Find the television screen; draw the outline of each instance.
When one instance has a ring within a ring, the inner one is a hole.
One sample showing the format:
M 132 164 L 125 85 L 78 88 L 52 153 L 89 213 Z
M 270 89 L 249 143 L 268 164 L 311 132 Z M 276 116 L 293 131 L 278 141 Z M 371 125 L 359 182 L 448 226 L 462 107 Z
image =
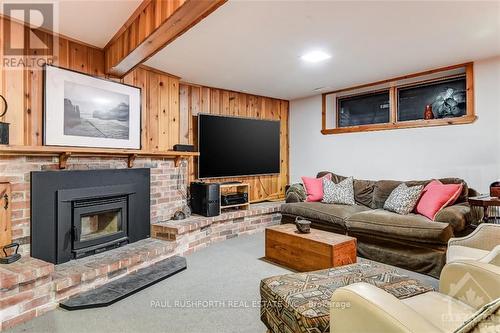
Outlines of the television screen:
M 280 172 L 280 121 L 275 121 L 201 114 L 198 117 L 198 140 L 200 153 L 198 170 L 200 178 L 240 176 L 268 174 L 275 174 Z

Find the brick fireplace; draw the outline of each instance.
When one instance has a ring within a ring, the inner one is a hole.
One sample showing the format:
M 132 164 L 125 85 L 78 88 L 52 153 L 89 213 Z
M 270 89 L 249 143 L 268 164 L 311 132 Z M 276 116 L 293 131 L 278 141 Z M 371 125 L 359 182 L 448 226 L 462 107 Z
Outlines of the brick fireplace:
M 137 158 L 134 162 L 134 167 L 150 169 L 150 212 L 148 221 L 151 225 L 151 237 L 127 245 L 89 256 L 55 265 L 49 262 L 30 257 L 30 223 L 31 217 L 30 202 L 31 172 L 50 171 L 61 173 L 57 157 L 0 156 L 0 182 L 10 182 L 12 191 L 11 198 L 13 240 L 22 244 L 22 259 L 10 265 L 0 265 L 0 331 L 31 319 L 57 307 L 59 303 L 73 296 L 98 287 L 176 255 L 186 255 L 210 245 L 231 238 L 262 231 L 266 227 L 280 222 L 280 203 L 253 204 L 249 210 L 227 212 L 212 218 L 196 216 L 180 221 L 169 221 L 174 212 L 186 203 L 181 189 L 187 188 L 187 168 L 182 163 L 176 168 L 173 160 L 160 158 Z M 67 170 L 128 170 L 126 160 L 122 158 L 87 157 L 83 158 L 72 157 L 67 164 Z M 73 205 L 77 208 L 85 208 L 87 201 Z M 117 200 L 114 204 L 119 208 L 123 201 Z M 109 204 L 99 201 L 91 204 Z M 113 215 L 104 217 L 113 221 Z M 87 184 L 92 187 L 97 184 Z
M 38 171 L 58 170 L 58 161 L 56 157 L 30 156 L 0 156 L 0 181 L 11 183 L 12 232 L 13 240 L 21 244 L 20 252 L 25 255 L 30 254 L 30 219 L 31 215 L 30 208 L 30 172 Z M 176 168 L 172 159 L 147 158 L 136 158 L 134 166 L 138 168 L 150 168 L 151 172 L 150 183 L 150 224 L 168 220 L 176 210 L 185 204 L 185 199 L 182 192 L 178 188 L 183 189 L 187 188 L 187 168 L 182 164 Z M 68 160 L 67 170 L 126 169 L 128 163 L 122 158 L 79 157 Z

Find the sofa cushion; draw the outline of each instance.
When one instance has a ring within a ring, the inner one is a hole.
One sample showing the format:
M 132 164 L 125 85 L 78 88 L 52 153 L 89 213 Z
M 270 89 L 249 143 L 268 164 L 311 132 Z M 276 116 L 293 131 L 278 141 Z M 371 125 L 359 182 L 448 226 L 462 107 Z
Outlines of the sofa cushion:
M 401 215 L 380 209 L 376 209 L 357 213 L 348 218 L 346 222 L 348 233 L 354 236 L 358 233 L 368 235 L 380 236 L 393 239 L 414 241 L 423 243 L 446 244 L 453 235 L 453 229 L 448 223 L 433 222 L 423 216 L 416 214 Z
M 415 208 L 415 212 L 427 217 L 432 220 L 434 220 L 437 213 L 444 208 L 451 205 L 456 201 L 462 190 L 462 184 L 443 184 L 437 180 L 433 180 L 425 187 L 416 207 Z
M 390 211 L 403 215 L 409 214 L 414 208 L 420 196 L 423 189 L 423 185 L 409 187 L 404 183 L 399 185 L 392 191 L 390 195 L 387 199 L 384 204 L 384 209 Z
M 301 177 L 307 196 L 306 201 L 310 202 L 314 202 L 321 201 L 323 197 L 323 179 L 331 179 L 331 174 L 326 174 L 325 176 L 318 178 L 305 177 L 305 176 Z
M 383 208 L 385 202 L 390 195 L 400 184 L 405 183 L 409 187 L 417 186 L 421 185 L 426 186 L 430 182 L 429 180 L 423 181 L 410 181 L 402 182 L 404 181 L 386 180 L 382 180 L 375 182 L 373 192 L 373 198 L 371 208 L 376 209 Z
M 356 203 L 363 205 L 367 207 L 371 207 L 372 206 L 374 186 L 376 182 L 369 180 L 362 180 L 354 179 L 354 185 L 355 199 Z
M 404 181 L 386 180 L 376 181 L 355 179 L 354 181 L 355 199 L 357 203 L 373 208 L 382 208 L 385 201 L 390 194 L 397 186 Z M 462 191 L 456 202 L 457 203 L 467 202 L 467 199 L 469 195 L 469 189 L 466 182 L 462 179 L 458 178 L 442 178 L 438 180 L 445 184 L 463 184 Z M 332 174 L 332 181 L 337 183 L 348 177 L 339 175 L 329 171 L 322 171 L 317 174 L 317 177 L 321 177 L 328 173 Z M 426 186 L 431 180 L 421 180 L 419 181 L 406 181 L 407 186 L 411 186 L 422 185 Z
M 345 219 L 353 215 L 353 214 L 368 210 L 370 208 L 358 205 L 354 205 L 350 206 L 337 204 L 327 204 L 319 202 L 300 202 L 298 203 L 289 203 L 281 205 L 281 213 L 296 216 L 300 216 L 306 219 L 310 219 L 339 225 L 345 228 Z
M 362 180 L 354 179 L 354 194 L 356 203 L 367 207 L 371 207 L 372 203 L 373 196 L 373 192 L 375 181 L 367 180 Z M 321 177 L 327 174 L 332 174 L 332 180 L 334 183 L 338 183 L 344 180 L 349 177 L 340 175 L 327 171 L 322 171 L 317 174 L 317 177 Z
M 353 183 L 353 179 L 354 178 L 350 177 L 338 183 L 334 183 L 334 182 L 323 177 L 323 203 L 335 204 L 354 205 L 355 203 Z
M 466 202 L 468 201 L 469 193 L 469 189 L 467 184 L 463 179 L 457 178 L 442 178 L 438 180 L 444 184 L 462 184 L 462 189 L 461 193 L 455 202 L 456 203 L 461 203 Z

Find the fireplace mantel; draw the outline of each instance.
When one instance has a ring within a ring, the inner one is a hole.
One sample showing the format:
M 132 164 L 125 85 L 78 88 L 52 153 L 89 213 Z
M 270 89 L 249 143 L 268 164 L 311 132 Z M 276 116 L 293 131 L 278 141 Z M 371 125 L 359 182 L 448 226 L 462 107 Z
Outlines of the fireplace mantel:
M 41 156 L 55 156 L 59 158 L 59 169 L 66 169 L 67 159 L 72 156 L 116 157 L 124 157 L 128 159 L 128 167 L 131 168 L 136 157 L 141 156 L 148 157 L 167 158 L 171 158 L 175 160 L 175 166 L 177 167 L 181 160 L 199 156 L 199 152 L 160 151 L 147 151 L 128 149 L 116 149 L 94 148 L 69 147 L 57 146 L 26 146 L 0 145 L 0 155 L 7 155 Z

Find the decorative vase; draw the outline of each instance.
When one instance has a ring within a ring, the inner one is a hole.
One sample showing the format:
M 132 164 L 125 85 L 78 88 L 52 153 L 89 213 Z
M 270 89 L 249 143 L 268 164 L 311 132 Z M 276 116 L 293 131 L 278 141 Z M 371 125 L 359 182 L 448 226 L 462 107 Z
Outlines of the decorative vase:
M 303 233 L 310 233 L 310 228 L 311 222 L 307 220 L 305 220 L 299 217 L 297 217 L 295 221 L 295 222 L 298 232 Z
M 430 104 L 425 106 L 424 117 L 425 121 L 426 120 L 434 119 L 434 115 L 432 109 L 432 104 L 431 106 Z

